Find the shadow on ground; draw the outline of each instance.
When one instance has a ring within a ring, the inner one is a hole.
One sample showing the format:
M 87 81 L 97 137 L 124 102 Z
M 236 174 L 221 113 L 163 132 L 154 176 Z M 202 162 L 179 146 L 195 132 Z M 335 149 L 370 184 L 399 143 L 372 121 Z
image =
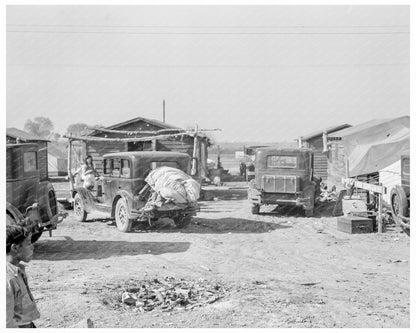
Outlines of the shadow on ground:
M 172 232 L 210 234 L 209 233 L 215 234 L 228 233 L 265 233 L 280 229 L 292 228 L 285 224 L 287 221 L 280 223 L 273 223 L 251 220 L 227 217 L 228 218 L 212 219 L 208 219 L 196 217 L 189 225 L 182 229 L 178 229 L 171 223 L 160 225 L 155 225 L 147 230 L 149 232 L 159 232 L 170 233 Z
M 133 256 L 149 254 L 154 255 L 160 255 L 166 253 L 179 253 L 187 251 L 190 246 L 190 242 L 137 242 L 115 241 L 76 240 L 68 237 L 63 240 L 39 240 L 35 245 L 34 260 L 48 260 L 52 261 L 61 260 L 103 259 L 112 257 L 123 256 Z

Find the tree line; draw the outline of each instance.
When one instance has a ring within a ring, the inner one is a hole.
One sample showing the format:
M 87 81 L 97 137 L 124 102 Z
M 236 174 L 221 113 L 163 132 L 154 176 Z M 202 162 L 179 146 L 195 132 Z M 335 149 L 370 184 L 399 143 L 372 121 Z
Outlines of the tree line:
M 25 122 L 24 129 L 27 132 L 33 135 L 49 140 L 53 141 L 57 141 L 61 138 L 61 134 L 54 131 L 54 127 L 53 123 L 49 118 L 45 117 L 36 117 L 32 119 L 29 119 Z M 93 126 L 83 123 L 75 123 L 68 126 L 65 135 L 70 133 L 75 136 L 79 136 L 87 134 L 91 131 L 90 127 L 104 127 L 101 125 L 97 125 Z

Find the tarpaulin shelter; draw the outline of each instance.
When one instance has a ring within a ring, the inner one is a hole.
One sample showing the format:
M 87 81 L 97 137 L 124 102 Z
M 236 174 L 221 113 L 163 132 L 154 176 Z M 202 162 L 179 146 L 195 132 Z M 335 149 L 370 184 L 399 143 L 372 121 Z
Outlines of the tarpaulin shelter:
M 410 149 L 410 116 L 404 116 L 399 118 L 389 119 L 380 119 L 374 120 L 330 134 L 329 137 L 337 137 L 342 139 L 344 146 L 344 153 L 348 163 L 348 176 L 353 177 L 377 172 L 386 167 L 399 160 L 402 154 Z

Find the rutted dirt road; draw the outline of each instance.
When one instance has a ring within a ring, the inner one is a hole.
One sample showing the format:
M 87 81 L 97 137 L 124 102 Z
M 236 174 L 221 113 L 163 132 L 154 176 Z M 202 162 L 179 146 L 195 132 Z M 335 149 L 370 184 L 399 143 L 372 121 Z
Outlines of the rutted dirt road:
M 96 327 L 409 327 L 409 238 L 394 227 L 381 234 L 349 235 L 336 230 L 336 218 L 328 217 L 304 218 L 300 216 L 284 216 L 271 212 L 256 216 L 251 215 L 249 205 L 242 191 L 222 200 L 201 203 L 201 211 L 191 225 L 182 230 L 176 230 L 168 220 L 162 221 L 157 229 L 123 234 L 117 230 L 113 221 L 89 215 L 90 222 L 80 223 L 73 219 L 72 214 L 60 225 L 51 238 L 45 233 L 35 246 L 35 255 L 27 270 L 34 296 L 37 300 L 42 316 L 36 323 L 39 327 L 76 327 L 87 318 L 91 319 Z M 159 310 L 143 313 L 133 310 L 121 311 L 104 304 L 111 293 L 131 279 L 162 278 L 166 276 L 195 280 L 203 278 L 224 283 L 229 287 L 228 296 L 202 308 L 164 312 Z

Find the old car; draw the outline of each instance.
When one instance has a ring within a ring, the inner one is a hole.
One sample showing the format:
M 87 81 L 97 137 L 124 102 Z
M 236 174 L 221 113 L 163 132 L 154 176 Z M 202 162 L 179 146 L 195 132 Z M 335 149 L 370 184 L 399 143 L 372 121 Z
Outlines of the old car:
M 410 235 L 410 154 L 406 154 L 401 157 L 401 184 L 396 186 L 391 190 L 390 195 L 390 202 L 392 210 L 392 215 L 394 220 L 396 224 L 403 228 L 403 231 L 408 235 Z
M 45 230 L 50 232 L 56 228 L 58 223 L 62 222 L 65 215 L 64 213 L 59 213 L 55 192 L 52 184 L 48 181 L 40 181 L 38 154 L 38 145 L 34 143 L 23 143 L 21 144 L 7 144 L 6 149 L 6 194 L 7 198 L 6 205 L 6 223 L 22 225 L 31 230 L 32 234 L 32 242 L 36 242 Z
M 319 198 L 320 190 L 320 180 L 313 176 L 313 154 L 311 149 L 302 148 L 294 149 L 283 149 L 268 147 L 257 149 L 255 157 L 255 178 L 249 182 L 248 197 L 252 204 L 252 214 L 259 214 L 260 206 L 265 205 L 294 205 L 303 207 L 306 216 L 313 216 L 315 200 Z
M 196 213 L 198 208 L 197 204 L 188 203 L 184 204 L 169 203 L 156 208 L 150 215 L 142 212 L 149 198 L 149 188 L 144 180 L 150 171 L 163 166 L 177 168 L 189 174 L 191 165 L 191 159 L 189 155 L 184 153 L 159 151 L 133 151 L 105 154 L 103 158 L 103 175 L 91 192 L 80 184 L 74 187 L 72 194 L 75 217 L 81 222 L 86 221 L 88 214 L 95 212 L 102 212 L 115 219 L 118 229 L 123 232 L 129 232 L 133 222 L 150 222 L 165 217 L 173 219 L 178 228 L 185 227 Z

